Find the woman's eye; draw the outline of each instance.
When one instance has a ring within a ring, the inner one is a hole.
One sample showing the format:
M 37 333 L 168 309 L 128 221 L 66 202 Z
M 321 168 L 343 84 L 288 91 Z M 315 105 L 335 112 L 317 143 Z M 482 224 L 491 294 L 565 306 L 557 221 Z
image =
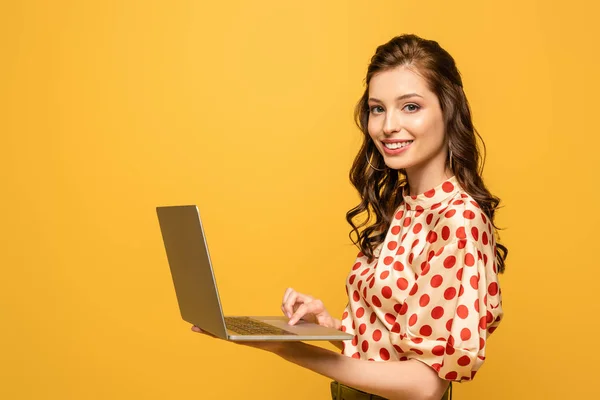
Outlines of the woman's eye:
M 373 114 L 377 114 L 383 112 L 383 107 L 379 106 L 374 106 L 370 108 L 370 112 Z
M 419 108 L 420 110 L 420 106 L 419 106 L 415 104 L 408 104 L 404 107 L 406 108 L 409 107 L 413 107 L 414 108 L 408 110 L 411 112 L 414 112 L 418 110 Z

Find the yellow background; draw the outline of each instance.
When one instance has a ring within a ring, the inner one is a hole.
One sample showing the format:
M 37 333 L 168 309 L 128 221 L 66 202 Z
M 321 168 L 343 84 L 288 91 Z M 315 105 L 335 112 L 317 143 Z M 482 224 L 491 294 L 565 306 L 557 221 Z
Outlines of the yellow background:
M 352 121 L 352 108 L 362 92 L 365 69 L 376 46 L 398 34 L 410 32 L 437 40 L 457 59 L 476 122 L 489 148 L 484 179 L 504 205 L 497 218 L 510 253 L 502 283 L 506 318 L 491 340 L 487 360 L 474 382 L 455 386 L 456 399 L 597 399 L 598 282 L 598 134 L 598 9 L 589 1 L 301 1 L 3 1 L 0 6 L 0 170 L 1 176 L 0 399 L 168 399 L 205 398 L 328 399 L 328 379 L 263 352 L 193 334 L 180 318 L 154 210 L 156 205 L 197 203 L 202 210 L 226 313 L 275 313 L 287 285 L 322 298 L 332 313 L 339 316 L 345 304 L 344 279 L 357 251 L 348 241 L 344 213 L 358 202 L 346 176 L 361 139 Z

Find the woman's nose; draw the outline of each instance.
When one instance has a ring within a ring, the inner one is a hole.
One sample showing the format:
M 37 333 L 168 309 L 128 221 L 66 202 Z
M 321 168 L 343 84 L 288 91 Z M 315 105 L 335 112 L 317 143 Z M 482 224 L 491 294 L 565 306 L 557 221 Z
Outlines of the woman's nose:
M 386 135 L 390 135 L 400 131 L 401 127 L 401 122 L 399 116 L 394 112 L 390 112 L 386 114 L 383 127 L 383 133 Z

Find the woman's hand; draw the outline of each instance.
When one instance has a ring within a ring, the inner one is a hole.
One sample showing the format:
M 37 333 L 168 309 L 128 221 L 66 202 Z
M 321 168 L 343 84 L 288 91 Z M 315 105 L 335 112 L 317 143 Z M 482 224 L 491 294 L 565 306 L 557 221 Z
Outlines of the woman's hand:
M 288 324 L 293 325 L 301 319 L 305 321 L 314 323 L 331 328 L 340 329 L 341 321 L 334 319 L 326 309 L 322 301 L 301 293 L 297 292 L 293 288 L 288 288 L 284 294 L 281 308 L 284 314 L 289 318 Z

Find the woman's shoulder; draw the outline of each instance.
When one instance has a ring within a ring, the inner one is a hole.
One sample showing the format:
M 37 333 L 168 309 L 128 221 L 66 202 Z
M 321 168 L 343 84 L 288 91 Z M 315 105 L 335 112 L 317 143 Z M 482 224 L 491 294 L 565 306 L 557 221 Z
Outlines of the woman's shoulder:
M 458 232 L 459 237 L 464 235 L 468 236 L 470 233 L 476 240 L 485 231 L 488 235 L 492 234 L 492 225 L 488 217 L 475 199 L 465 191 L 461 189 L 437 212 L 439 216 L 434 228 L 435 233 L 441 234 L 446 230 L 453 232 Z

